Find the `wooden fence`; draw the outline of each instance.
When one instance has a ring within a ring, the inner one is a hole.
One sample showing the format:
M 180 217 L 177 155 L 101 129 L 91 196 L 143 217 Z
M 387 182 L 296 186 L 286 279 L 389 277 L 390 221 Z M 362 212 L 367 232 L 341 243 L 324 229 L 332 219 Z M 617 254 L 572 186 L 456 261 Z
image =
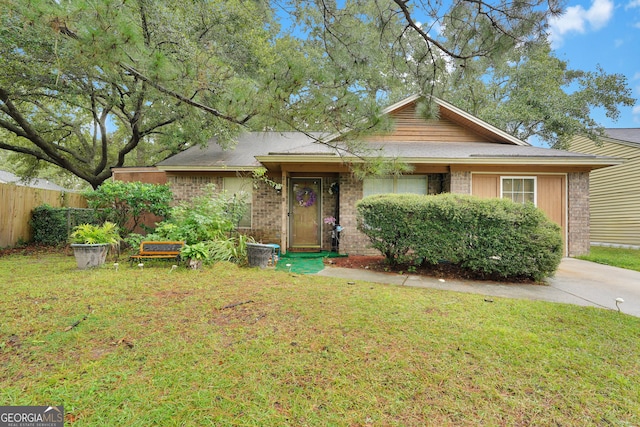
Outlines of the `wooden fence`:
M 86 199 L 81 194 L 39 189 L 11 184 L 0 184 L 0 248 L 14 245 L 21 241 L 28 241 L 32 238 L 29 223 L 33 209 L 45 203 L 53 207 L 74 207 L 83 208 L 87 207 Z

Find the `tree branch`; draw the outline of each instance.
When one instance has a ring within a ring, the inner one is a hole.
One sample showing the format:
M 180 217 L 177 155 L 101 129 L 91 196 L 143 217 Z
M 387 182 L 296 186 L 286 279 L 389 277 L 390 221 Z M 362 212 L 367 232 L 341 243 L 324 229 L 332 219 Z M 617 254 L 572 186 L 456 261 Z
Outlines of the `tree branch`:
M 166 88 L 148 78 L 130 66 L 126 65 L 120 65 L 123 69 L 145 82 L 159 91 L 177 99 L 187 104 L 234 124 L 245 126 L 252 116 L 253 115 L 249 115 L 243 119 L 237 119 L 224 114 L 213 108 L 197 102 L 182 95 L 176 92 Z

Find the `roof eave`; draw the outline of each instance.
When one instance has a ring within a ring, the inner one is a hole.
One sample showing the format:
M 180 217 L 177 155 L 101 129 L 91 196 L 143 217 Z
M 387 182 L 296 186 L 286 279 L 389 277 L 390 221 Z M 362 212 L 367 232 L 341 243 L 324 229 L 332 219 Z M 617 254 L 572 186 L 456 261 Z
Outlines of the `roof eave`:
M 477 156 L 479 157 L 451 158 L 430 158 L 420 157 L 416 158 L 400 157 L 395 159 L 410 164 L 457 164 L 480 165 L 529 165 L 533 164 L 579 166 L 589 166 L 602 167 L 615 166 L 624 163 L 624 159 L 617 158 L 569 157 L 514 156 Z M 355 163 L 366 162 L 367 158 L 354 157 L 326 156 L 288 156 L 257 156 L 256 159 L 262 163 L 344 163 L 348 162 Z
M 216 172 L 248 171 L 254 171 L 262 166 L 235 166 L 231 165 L 219 166 L 191 165 L 188 166 L 156 166 L 160 171 L 171 172 L 191 172 L 195 171 Z

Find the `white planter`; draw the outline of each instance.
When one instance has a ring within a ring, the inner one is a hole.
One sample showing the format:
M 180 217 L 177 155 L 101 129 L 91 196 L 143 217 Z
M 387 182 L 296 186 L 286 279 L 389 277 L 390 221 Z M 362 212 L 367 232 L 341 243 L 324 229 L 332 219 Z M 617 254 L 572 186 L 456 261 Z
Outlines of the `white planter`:
M 82 270 L 100 266 L 105 263 L 106 257 L 110 244 L 71 244 L 72 249 L 73 248 L 76 261 L 78 268 Z

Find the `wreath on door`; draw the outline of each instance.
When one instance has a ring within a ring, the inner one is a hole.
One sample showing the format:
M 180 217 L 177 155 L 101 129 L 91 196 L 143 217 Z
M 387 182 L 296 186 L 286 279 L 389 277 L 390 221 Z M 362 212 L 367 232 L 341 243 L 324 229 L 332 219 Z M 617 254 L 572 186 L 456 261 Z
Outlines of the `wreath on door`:
M 308 207 L 313 206 L 317 198 L 316 194 L 312 189 L 308 187 L 304 187 L 296 192 L 296 199 L 298 203 L 301 207 Z

